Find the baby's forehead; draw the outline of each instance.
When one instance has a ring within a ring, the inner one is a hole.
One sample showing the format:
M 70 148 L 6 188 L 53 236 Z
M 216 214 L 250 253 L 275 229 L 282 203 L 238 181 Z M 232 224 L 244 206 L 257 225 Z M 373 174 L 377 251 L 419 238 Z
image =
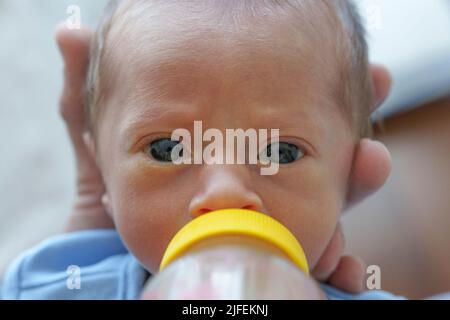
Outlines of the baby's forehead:
M 237 43 L 243 45 L 250 40 L 254 40 L 253 45 L 257 42 L 266 43 L 277 45 L 280 40 L 290 41 L 294 45 L 300 45 L 304 51 L 309 49 L 317 55 L 323 55 L 328 50 L 319 50 L 319 46 L 323 49 L 335 50 L 336 35 L 342 27 L 336 11 L 329 5 L 325 5 L 330 1 L 288 0 L 281 2 L 270 0 L 227 0 L 155 1 L 129 1 L 124 1 L 115 14 L 105 42 L 111 41 L 118 45 L 113 47 L 120 47 L 123 41 L 134 42 L 134 46 L 141 45 L 147 42 L 153 42 L 159 45 L 173 41 L 181 43 L 194 39 L 202 38 L 207 41 L 212 42 L 217 39 L 228 40 L 230 45 Z M 173 49 L 180 48 L 176 44 L 170 43 Z M 295 7 L 288 3 L 298 3 Z
M 214 76 L 214 71 L 234 73 L 237 69 L 251 73 L 257 70 L 265 71 L 267 82 L 280 83 L 282 79 L 273 79 L 276 75 L 300 84 L 301 80 L 296 75 L 304 79 L 319 78 L 327 88 L 334 83 L 338 63 L 331 44 L 323 33 L 320 42 L 309 32 L 311 27 L 308 23 L 294 24 L 292 20 L 299 17 L 288 11 L 273 12 L 269 14 L 266 7 L 258 8 L 263 12 L 256 14 L 239 7 L 233 9 L 235 16 L 241 10 L 240 21 L 236 21 L 236 17 L 223 17 L 219 8 L 211 6 L 214 10 L 200 10 L 195 5 L 183 7 L 182 3 L 199 3 L 205 1 L 176 2 L 168 1 L 166 5 L 145 4 L 128 7 L 115 21 L 107 39 L 109 44 L 106 48 L 104 56 L 109 61 L 110 77 L 117 77 L 117 72 L 126 73 L 132 78 L 150 76 L 161 80 L 172 81 L 184 79 L 191 81 L 202 71 L 205 77 Z M 322 25 L 318 20 L 316 29 Z
M 276 106 L 292 104 L 295 99 L 299 103 L 323 104 L 325 99 L 336 102 L 331 86 L 335 83 L 330 75 L 334 73 L 326 64 L 317 59 L 309 49 L 303 49 L 301 42 L 296 46 L 286 37 L 269 37 L 265 41 L 252 39 L 250 35 L 246 36 L 239 35 L 235 37 L 228 34 L 222 37 L 221 30 L 208 30 L 180 37 L 176 35 L 168 35 L 160 41 L 147 42 L 136 47 L 131 43 L 124 42 L 122 48 L 114 57 L 114 65 L 121 66 L 110 76 L 118 79 L 126 101 L 134 100 L 137 105 L 145 106 L 149 100 L 156 104 L 162 101 L 184 101 L 188 105 L 206 105 L 214 103 L 233 104 L 247 104 L 250 108 L 265 105 Z M 203 37 L 199 34 L 203 32 L 209 36 Z

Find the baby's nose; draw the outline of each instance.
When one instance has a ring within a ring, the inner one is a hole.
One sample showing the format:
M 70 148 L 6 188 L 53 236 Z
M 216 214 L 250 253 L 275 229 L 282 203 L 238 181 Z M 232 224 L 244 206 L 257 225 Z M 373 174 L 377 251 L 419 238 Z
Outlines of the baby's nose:
M 253 210 L 263 212 L 263 203 L 260 197 L 252 190 L 247 187 L 245 179 L 236 172 L 231 172 L 234 170 L 224 170 L 218 169 L 214 174 L 210 174 L 205 178 L 200 177 L 201 181 L 201 188 L 195 195 L 191 201 L 189 208 L 189 212 L 194 218 L 206 213 L 216 210 L 231 208 L 237 208 Z

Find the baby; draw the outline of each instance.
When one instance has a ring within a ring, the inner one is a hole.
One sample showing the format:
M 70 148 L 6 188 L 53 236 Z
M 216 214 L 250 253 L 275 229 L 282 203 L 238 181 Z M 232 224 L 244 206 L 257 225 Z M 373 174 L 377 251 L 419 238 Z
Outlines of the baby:
M 110 2 L 93 43 L 89 69 L 86 111 L 89 122 L 87 142 L 101 172 L 106 190 L 103 201 L 118 231 L 89 231 L 61 236 L 26 253 L 11 266 L 5 281 L 7 296 L 16 298 L 75 297 L 77 285 L 81 286 L 85 298 L 135 298 L 146 278 L 145 268 L 149 273 L 157 272 L 165 248 L 177 231 L 190 220 L 214 210 L 226 208 L 243 208 L 255 210 L 271 216 L 286 226 L 301 242 L 312 270 L 322 260 L 332 260 L 342 253 L 330 244 L 351 191 L 365 172 L 361 171 L 364 148 L 360 148 L 360 140 L 370 134 L 369 119 L 375 100 L 363 27 L 354 6 L 346 0 L 196 0 L 188 1 L 166 0 L 124 0 Z M 203 130 L 214 128 L 225 135 L 226 129 L 277 129 L 279 133 L 274 141 L 267 140 L 264 153 L 280 165 L 275 175 L 262 175 L 257 164 L 175 164 L 173 148 L 181 143 L 186 156 L 189 147 L 184 140 L 171 141 L 172 133 L 181 127 L 192 133 L 195 121 L 201 121 Z M 53 286 L 28 288 L 14 283 L 19 269 L 31 279 L 39 276 L 56 281 Z M 129 269 L 134 280 L 121 279 L 128 282 L 127 292 L 119 292 L 117 280 L 113 286 L 107 273 L 120 268 Z M 55 247 L 64 243 L 64 257 L 57 258 Z M 97 274 L 95 283 L 83 279 Z M 72 265 L 68 280 L 65 272 L 68 265 Z M 61 261 L 48 268 L 50 259 Z M 85 258 L 97 252 L 96 258 Z

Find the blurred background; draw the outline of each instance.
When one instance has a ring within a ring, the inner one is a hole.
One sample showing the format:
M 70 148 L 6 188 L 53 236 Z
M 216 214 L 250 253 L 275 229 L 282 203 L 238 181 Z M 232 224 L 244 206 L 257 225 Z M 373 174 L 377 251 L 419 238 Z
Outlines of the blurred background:
M 377 121 L 376 137 L 387 145 L 393 156 L 393 172 L 386 185 L 376 194 L 354 207 L 343 216 L 348 252 L 362 256 L 367 263 L 381 266 L 381 288 L 411 298 L 424 298 L 450 289 L 450 0 L 357 0 L 368 30 L 372 61 L 387 65 L 393 74 L 394 85 L 392 94 L 373 119 Z M 1 156 L 0 167 L 0 276 L 11 260 L 21 251 L 49 236 L 62 232 L 74 196 L 75 168 L 72 150 L 64 127 L 58 113 L 58 100 L 62 85 L 63 65 L 52 34 L 57 23 L 73 18 L 73 6 L 79 7 L 81 24 L 94 27 L 107 0 L 39 0 L 0 0 L 0 137 Z

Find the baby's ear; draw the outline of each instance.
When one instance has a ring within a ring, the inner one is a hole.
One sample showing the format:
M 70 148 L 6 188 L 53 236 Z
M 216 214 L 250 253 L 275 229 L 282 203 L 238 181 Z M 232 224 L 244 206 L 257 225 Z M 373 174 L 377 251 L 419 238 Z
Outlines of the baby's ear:
M 96 166 L 97 169 L 89 173 L 93 176 L 88 178 L 92 179 L 96 177 L 93 177 L 98 175 L 97 179 L 98 178 L 101 182 L 101 174 L 99 169 L 98 168 L 98 161 L 95 143 L 91 133 L 87 131 L 83 134 L 83 138 L 84 144 L 85 144 L 89 154 L 89 157 L 93 160 L 95 164 L 91 164 L 91 168 L 92 170 L 92 166 Z M 108 215 L 112 218 L 112 208 L 110 199 L 108 194 L 106 190 L 105 193 L 102 195 L 101 200 L 103 206 Z M 101 188 L 104 189 L 104 187 Z
M 92 135 L 89 131 L 85 131 L 83 134 L 83 140 L 88 150 L 89 154 L 90 157 L 96 161 L 96 149 L 94 141 Z
M 112 212 L 112 208 L 110 198 L 108 194 L 109 193 L 105 193 L 101 198 L 101 200 L 102 204 L 105 209 L 106 212 L 110 218 L 113 218 Z
M 391 169 L 391 157 L 387 148 L 380 142 L 368 139 L 361 139 L 354 154 L 347 199 L 347 208 L 362 200 L 375 192 L 383 186 L 389 176 Z

